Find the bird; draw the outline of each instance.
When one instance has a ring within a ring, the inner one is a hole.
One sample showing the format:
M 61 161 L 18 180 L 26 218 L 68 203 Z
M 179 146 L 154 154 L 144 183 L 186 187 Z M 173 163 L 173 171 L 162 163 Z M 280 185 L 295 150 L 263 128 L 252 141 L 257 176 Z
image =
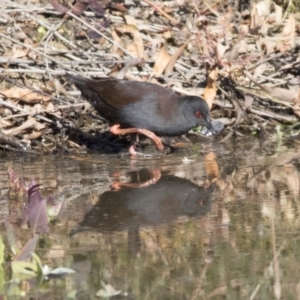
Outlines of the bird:
M 115 135 L 126 134 L 132 134 L 143 135 L 149 138 L 154 144 L 158 150 L 164 150 L 164 144 L 159 136 L 179 136 L 200 125 L 207 127 L 208 131 L 215 132 L 210 119 L 210 111 L 206 101 L 202 97 L 188 95 L 180 96 L 171 90 L 160 85 L 144 81 L 135 81 L 123 79 L 109 78 L 111 77 L 93 79 L 67 73 L 66 77 L 68 82 L 74 84 L 100 115 L 110 123 L 110 132 Z M 129 149 L 130 155 L 136 155 L 135 143 Z

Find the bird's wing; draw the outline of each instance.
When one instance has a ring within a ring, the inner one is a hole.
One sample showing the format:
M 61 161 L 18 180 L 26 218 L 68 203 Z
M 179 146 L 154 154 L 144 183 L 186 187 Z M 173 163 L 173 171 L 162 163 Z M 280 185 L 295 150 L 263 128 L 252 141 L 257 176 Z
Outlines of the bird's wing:
M 159 85 L 146 82 L 131 81 L 114 79 L 108 78 L 97 80 L 88 80 L 86 85 L 95 92 L 109 105 L 114 108 L 120 108 L 144 99 L 155 100 L 159 103 L 163 103 L 167 99 L 176 98 L 179 96 L 170 90 Z

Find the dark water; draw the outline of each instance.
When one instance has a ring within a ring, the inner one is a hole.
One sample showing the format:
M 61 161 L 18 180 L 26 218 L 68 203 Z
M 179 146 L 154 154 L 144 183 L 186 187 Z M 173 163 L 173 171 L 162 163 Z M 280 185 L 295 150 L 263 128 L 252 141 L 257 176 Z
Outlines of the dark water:
M 65 203 L 57 220 L 50 225 L 49 233 L 40 237 L 35 253 L 39 255 L 43 265 L 47 264 L 52 268 L 61 266 L 73 269 L 76 273 L 65 278 L 45 280 L 40 283 L 34 278 L 19 281 L 12 287 L 9 283 L 10 277 L 9 264 L 5 263 L 4 274 L 0 281 L 1 293 L 10 295 L 9 299 L 19 299 L 21 294 L 34 299 L 95 299 L 100 290 L 113 288 L 110 294 L 121 292 L 116 298 L 135 299 L 300 299 L 300 261 L 299 150 L 295 147 L 251 142 L 237 145 L 208 145 L 201 148 L 195 146 L 170 155 L 131 160 L 128 156 L 116 156 L 101 155 L 69 157 L 43 157 L 1 156 L 1 219 L 6 219 L 10 210 L 7 198 L 7 168 L 12 167 L 16 173 L 27 181 L 34 177 L 37 182 L 42 184 L 42 195 L 54 194 L 55 201 Z M 23 246 L 31 235 L 31 229 L 21 229 L 15 224 L 17 239 Z M 10 259 L 4 223 L 1 224 L 1 234 L 6 246 L 6 262 Z

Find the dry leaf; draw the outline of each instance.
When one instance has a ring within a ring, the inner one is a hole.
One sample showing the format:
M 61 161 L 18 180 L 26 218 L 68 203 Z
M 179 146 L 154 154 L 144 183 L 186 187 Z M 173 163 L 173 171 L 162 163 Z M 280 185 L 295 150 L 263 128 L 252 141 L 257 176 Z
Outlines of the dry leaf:
M 281 24 L 282 20 L 282 13 L 283 9 L 282 7 L 277 5 L 274 2 L 273 4 L 275 11 L 275 21 L 277 24 Z
M 54 8 L 55 9 L 59 12 L 63 14 L 68 12 L 68 8 L 60 4 L 58 1 L 54 0 L 48 0 L 49 2 Z
M 47 101 L 51 100 L 51 96 L 46 96 L 33 91 L 32 90 L 27 88 L 26 88 L 15 87 L 11 88 L 0 91 L 0 93 L 8 98 L 10 98 L 14 99 L 21 100 L 27 103 L 37 103 L 41 101 Z
M 124 15 L 124 18 L 127 25 L 131 25 L 136 26 L 137 24 L 136 25 L 136 20 L 133 16 L 129 15 Z
M 133 37 L 133 43 L 136 48 L 137 56 L 143 59 L 145 58 L 144 47 L 143 41 L 140 33 L 134 26 L 128 25 L 123 25 L 125 26 L 118 27 L 116 30 L 122 33 L 128 33 L 132 35 Z
M 293 111 L 296 116 L 300 117 L 300 105 L 299 104 L 295 104 L 293 107 Z
M 48 102 L 45 107 L 45 109 L 49 112 L 53 112 L 54 110 L 54 104 L 52 102 Z
M 38 121 L 34 118 L 31 118 L 29 119 L 21 125 L 17 127 L 7 130 L 2 130 L 3 133 L 9 135 L 16 135 L 20 134 L 23 130 L 34 127 L 37 122 Z
M 32 133 L 28 134 L 24 134 L 23 139 L 28 140 L 33 140 L 39 138 L 41 135 L 42 137 L 43 131 L 33 131 Z
M 29 50 L 25 48 L 18 46 L 14 45 L 12 49 L 13 54 L 12 54 L 11 58 L 13 59 L 20 58 L 27 56 Z
M 115 43 L 118 44 L 116 45 L 115 44 L 113 44 L 112 51 L 114 53 L 119 52 L 117 53 L 121 55 L 119 56 L 123 56 L 123 51 L 117 46 L 118 45 L 122 45 L 123 44 L 121 39 L 118 35 L 114 29 L 111 30 L 111 35 Z
M 218 68 L 216 67 L 215 69 L 210 72 L 208 78 L 206 87 L 204 91 L 204 97 L 203 95 L 204 100 L 208 103 L 209 108 L 211 108 L 215 97 L 217 88 L 216 87 L 216 82 L 218 75 Z
M 131 43 L 129 44 L 128 44 L 126 48 L 131 55 L 135 58 L 138 57 L 139 59 L 139 53 L 135 43 Z
M 295 18 L 293 14 L 291 14 L 290 13 L 289 18 L 286 23 L 286 24 L 283 29 L 282 34 L 285 36 L 291 37 L 295 35 Z
M 188 40 L 181 46 L 171 58 L 165 70 L 165 74 L 168 75 L 172 73 L 173 71 L 174 66 L 180 56 L 183 52 L 185 48 L 189 42 L 189 40 Z
M 208 175 L 214 177 L 218 177 L 219 175 L 219 169 L 218 164 L 216 160 L 216 156 L 215 153 L 211 152 L 205 156 L 205 165 L 206 171 Z
M 32 114 L 39 114 L 43 109 L 44 111 L 44 107 L 39 103 L 38 103 L 33 106 L 26 107 L 25 105 L 24 109 L 25 109 Z
M 114 10 L 117 10 L 121 12 L 126 12 L 127 10 L 125 6 L 120 3 L 115 2 L 111 1 L 109 3 L 110 8 Z M 126 3 L 126 4 L 131 6 L 131 4 Z M 134 5 L 136 4 L 132 2 L 132 5 Z M 129 2 L 131 1 L 126 1 Z
M 256 6 L 254 5 L 252 9 L 251 16 L 250 25 L 250 29 L 254 30 L 256 28 L 259 26 L 259 17 Z
M 253 74 L 254 77 L 256 78 L 264 73 L 264 72 L 267 68 L 267 64 L 265 62 L 264 64 L 260 64 L 256 69 L 255 67 L 255 70 Z
M 299 103 L 299 88 L 292 89 L 288 89 L 275 87 L 269 88 L 270 87 L 265 87 L 265 91 L 267 91 L 270 95 L 275 97 L 283 101 L 285 101 L 293 103 Z
M 261 1 L 257 2 L 255 6 L 256 6 L 257 12 L 259 16 L 261 16 L 268 17 L 270 14 L 270 8 L 271 2 L 268 0 L 263 0 L 265 1 Z
M 151 75 L 151 77 L 156 76 L 160 76 L 164 71 L 170 61 L 171 57 L 168 53 L 164 47 L 162 47 L 158 53 L 156 58 L 155 62 Z
M 34 125 L 34 129 L 38 131 L 40 131 L 46 128 L 46 124 L 44 123 L 36 122 Z
M 287 50 L 289 50 L 295 47 L 295 33 L 296 27 L 295 22 L 295 18 L 293 14 L 291 14 L 290 13 L 289 18 L 286 23 L 280 36 L 280 37 L 283 36 L 284 40 L 277 48 L 279 51 L 284 52 Z
M 13 126 L 14 122 L 13 124 L 12 122 L 8 120 L 4 120 L 0 118 L 0 129 L 3 128 Z
M 274 41 L 267 39 L 261 39 L 260 42 L 262 48 L 264 47 L 262 47 L 263 45 L 266 49 L 267 55 L 274 52 L 275 50 L 276 45 L 275 41 Z
M 238 30 L 241 35 L 247 35 L 249 32 L 249 25 L 247 24 L 242 24 L 238 26 L 239 30 Z
M 242 40 L 239 44 L 238 53 L 247 53 L 249 49 L 248 47 L 248 43 L 247 45 L 246 41 Z
M 216 54 L 218 63 L 219 63 L 223 60 L 224 56 L 224 55 L 226 51 L 229 47 L 229 45 L 227 45 L 225 46 L 220 43 L 217 43 L 216 48 Z
M 89 0 L 88 3 L 90 7 L 94 12 L 96 16 L 100 16 L 100 17 L 104 16 L 105 12 L 102 6 L 99 2 L 100 1 L 94 0 Z M 84 1 L 79 1 L 77 2 L 81 3 Z
M 244 95 L 245 101 L 245 109 L 249 108 L 249 106 L 250 108 L 252 104 L 254 100 L 254 98 L 252 96 L 248 95 Z

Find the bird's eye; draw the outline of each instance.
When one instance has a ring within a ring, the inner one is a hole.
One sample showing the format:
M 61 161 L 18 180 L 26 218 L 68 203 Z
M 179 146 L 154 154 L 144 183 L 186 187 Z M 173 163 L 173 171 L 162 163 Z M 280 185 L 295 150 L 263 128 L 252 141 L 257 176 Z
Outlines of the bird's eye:
M 200 112 L 198 111 L 196 111 L 196 117 L 201 118 L 202 116 Z

